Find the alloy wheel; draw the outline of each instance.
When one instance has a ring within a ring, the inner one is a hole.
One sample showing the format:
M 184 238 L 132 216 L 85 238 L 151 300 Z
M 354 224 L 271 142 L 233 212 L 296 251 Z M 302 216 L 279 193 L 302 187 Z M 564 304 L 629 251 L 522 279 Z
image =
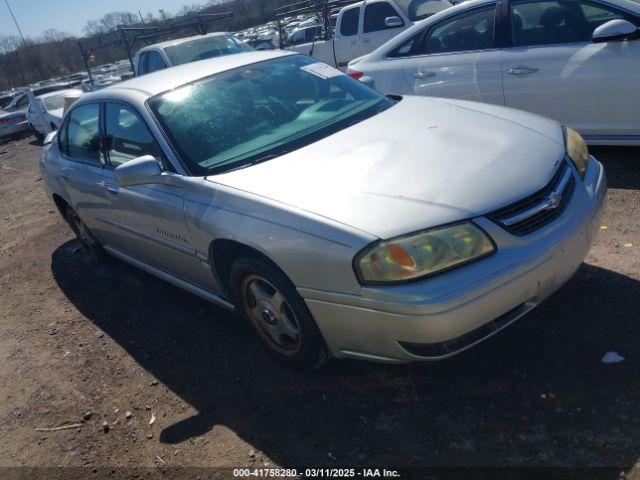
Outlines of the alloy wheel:
M 292 309 L 283 294 L 271 283 L 259 275 L 249 275 L 243 279 L 241 287 L 241 302 L 247 316 L 261 336 L 272 349 L 284 355 L 293 356 L 299 352 L 301 345 L 301 332 L 300 325 Z

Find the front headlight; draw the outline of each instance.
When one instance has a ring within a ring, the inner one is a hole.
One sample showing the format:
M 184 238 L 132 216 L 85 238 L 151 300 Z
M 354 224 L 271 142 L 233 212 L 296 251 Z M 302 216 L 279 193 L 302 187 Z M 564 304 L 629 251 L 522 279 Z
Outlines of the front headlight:
M 577 169 L 581 179 L 583 179 L 585 175 L 589 160 L 589 153 L 588 148 L 584 140 L 578 132 L 568 127 L 563 127 L 566 151 L 567 155 L 573 162 Z
M 376 243 L 363 250 L 355 259 L 356 274 L 362 283 L 391 283 L 407 281 L 431 275 L 485 257 L 495 251 L 495 246 L 487 234 L 473 223 L 466 222 L 458 224 L 434 229 Z

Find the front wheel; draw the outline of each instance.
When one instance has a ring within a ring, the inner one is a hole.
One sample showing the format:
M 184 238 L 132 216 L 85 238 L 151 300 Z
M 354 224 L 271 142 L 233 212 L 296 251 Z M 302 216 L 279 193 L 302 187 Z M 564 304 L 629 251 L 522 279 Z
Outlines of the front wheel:
M 242 258 L 233 263 L 230 274 L 230 282 L 239 312 L 253 327 L 267 350 L 279 361 L 291 367 L 307 371 L 317 368 L 328 359 L 327 349 L 313 318 L 306 305 L 288 278 L 280 271 L 266 262 L 256 258 Z

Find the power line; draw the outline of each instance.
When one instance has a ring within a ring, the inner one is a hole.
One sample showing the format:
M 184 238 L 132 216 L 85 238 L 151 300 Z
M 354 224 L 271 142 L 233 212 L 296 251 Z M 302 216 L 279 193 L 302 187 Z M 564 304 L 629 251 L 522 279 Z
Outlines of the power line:
M 9 11 L 14 22 L 19 33 L 23 43 L 26 44 L 26 42 L 22 32 L 16 19 L 10 6 L 8 2 L 8 0 L 5 0 L 5 3 Z

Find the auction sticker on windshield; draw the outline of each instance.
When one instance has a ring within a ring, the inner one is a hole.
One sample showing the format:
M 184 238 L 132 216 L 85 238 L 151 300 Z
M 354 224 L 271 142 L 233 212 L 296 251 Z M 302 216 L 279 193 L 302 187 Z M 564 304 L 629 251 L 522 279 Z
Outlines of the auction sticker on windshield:
M 346 74 L 337 69 L 327 64 L 321 63 L 314 63 L 312 64 L 300 67 L 300 69 L 310 73 L 324 79 L 327 79 Z

